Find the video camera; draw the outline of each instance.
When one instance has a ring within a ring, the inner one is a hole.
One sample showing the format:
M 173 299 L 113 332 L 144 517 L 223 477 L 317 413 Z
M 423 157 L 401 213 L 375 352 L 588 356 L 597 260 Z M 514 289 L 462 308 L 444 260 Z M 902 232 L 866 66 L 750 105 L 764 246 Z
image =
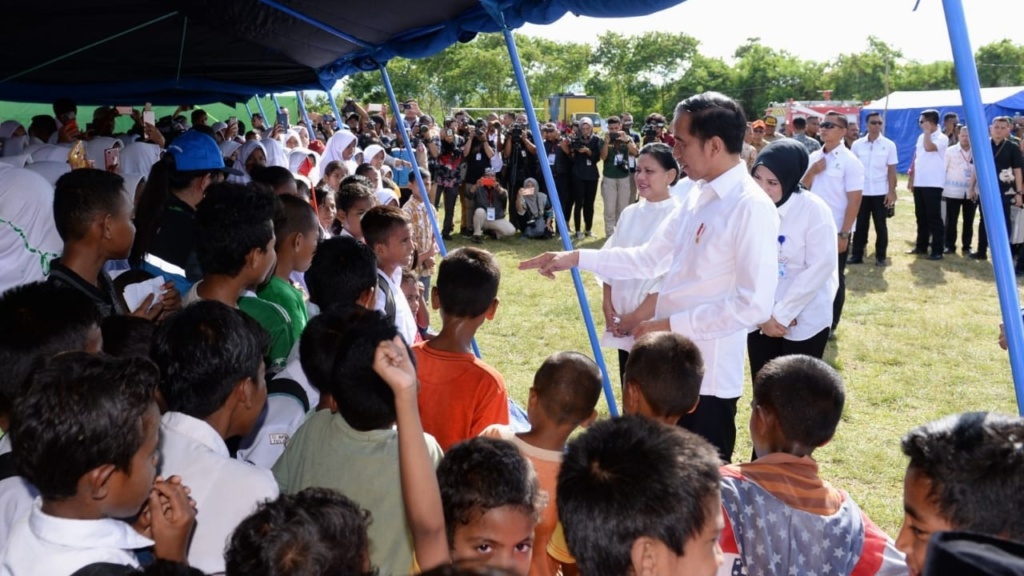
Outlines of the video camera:
M 642 133 L 646 139 L 652 139 L 658 137 L 659 133 L 665 126 L 665 122 L 656 122 L 652 123 L 649 123 L 644 126 Z
M 516 140 L 520 140 L 523 135 L 524 129 L 522 125 L 518 123 L 513 123 L 510 127 L 509 135 L 512 139 Z
M 477 138 L 483 139 L 486 133 L 487 129 L 487 125 L 485 119 L 479 119 L 474 122 L 475 128 L 475 134 Z

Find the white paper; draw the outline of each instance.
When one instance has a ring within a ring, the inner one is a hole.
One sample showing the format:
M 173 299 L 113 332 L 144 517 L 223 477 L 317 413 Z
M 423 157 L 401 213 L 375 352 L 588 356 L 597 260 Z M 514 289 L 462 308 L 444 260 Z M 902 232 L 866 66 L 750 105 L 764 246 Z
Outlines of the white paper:
M 127 285 L 124 290 L 124 299 L 129 311 L 133 312 L 139 308 L 148 296 L 153 295 L 154 297 L 150 307 L 159 303 L 160 296 L 165 292 L 162 288 L 166 281 L 161 275 L 143 282 Z

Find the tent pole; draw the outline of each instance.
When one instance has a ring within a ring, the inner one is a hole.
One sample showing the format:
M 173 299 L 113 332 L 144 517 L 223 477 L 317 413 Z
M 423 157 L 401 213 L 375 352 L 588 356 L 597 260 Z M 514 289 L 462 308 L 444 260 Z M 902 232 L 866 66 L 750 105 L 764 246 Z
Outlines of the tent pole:
M 250 125 L 251 125 L 253 113 L 247 100 L 244 104 L 246 110 L 250 120 Z
M 396 127 L 401 135 L 406 152 L 413 161 L 414 166 L 412 173 L 416 181 L 418 190 L 427 208 L 427 212 L 435 240 L 443 257 L 447 255 L 447 250 L 441 234 L 427 189 L 420 173 L 418 163 L 414 162 L 416 157 L 405 124 L 400 118 L 396 118 Z M 379 68 L 392 110 L 400 110 L 388 72 L 384 64 L 378 63 Z M 481 356 L 475 337 L 472 342 L 472 347 L 475 355 L 480 358 Z
M 602 373 L 604 391 L 610 415 L 614 418 L 618 416 L 616 402 L 593 319 L 579 269 L 574 267 L 571 271 L 576 291 L 595 359 Z M 516 79 L 532 133 L 539 139 L 541 132 L 512 32 L 505 24 L 503 15 L 491 13 L 502 27 L 504 36 Z M 564 250 L 573 250 L 565 217 L 562 211 L 558 192 L 555 185 L 551 167 L 546 160 L 541 158 L 540 165 L 555 215 Z M 543 142 L 537 142 L 541 147 Z
M 263 118 L 264 126 L 269 126 L 272 122 L 272 120 L 268 118 L 264 110 L 264 108 L 259 96 L 260 95 L 254 95 L 254 98 L 262 118 Z
M 299 110 L 304 121 L 308 134 L 312 137 L 314 133 L 313 128 L 309 120 L 307 110 L 304 101 L 304 97 L 302 91 L 296 91 L 296 96 Z
M 987 131 L 973 128 L 987 125 L 981 98 L 977 70 L 966 27 L 962 0 L 942 0 L 962 101 L 969 124 L 971 145 L 973 149 L 983 211 L 993 215 L 1002 214 L 1001 196 L 996 177 L 994 160 Z M 1007 230 L 1000 217 L 991 217 L 984 220 L 990 243 L 994 273 L 1009 350 L 1009 357 L 1019 414 L 1024 416 L 1024 330 Z
M 344 120 L 341 116 L 334 96 L 330 91 L 327 91 L 327 94 L 330 105 L 334 113 L 336 125 L 331 127 L 332 131 L 339 129 L 344 125 Z
M 275 123 L 276 121 L 276 115 L 282 112 L 282 108 L 279 102 L 276 94 L 271 93 L 271 97 L 275 107 Z

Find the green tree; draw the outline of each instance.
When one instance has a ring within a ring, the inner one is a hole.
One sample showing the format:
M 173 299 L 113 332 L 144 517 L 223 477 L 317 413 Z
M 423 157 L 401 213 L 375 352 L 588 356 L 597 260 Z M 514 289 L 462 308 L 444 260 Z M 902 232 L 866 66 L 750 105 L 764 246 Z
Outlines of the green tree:
M 759 117 L 771 102 L 785 101 L 790 98 L 801 99 L 810 99 L 815 97 L 824 68 L 823 64 L 811 61 L 806 62 L 785 51 L 778 50 L 762 45 L 759 38 L 749 38 L 746 43 L 738 48 L 733 55 L 737 63 L 733 66 L 734 88 L 731 95 L 741 103 L 748 116 Z
M 958 85 L 953 62 L 947 61 L 941 61 L 923 64 L 915 61 L 911 61 L 903 65 L 898 73 L 894 90 L 943 90 L 956 89 Z
M 854 100 L 861 101 L 878 99 L 886 95 L 886 86 L 892 92 L 895 78 L 900 73 L 898 61 L 903 59 L 902 53 L 874 36 L 869 36 L 867 50 L 858 53 L 842 54 L 828 64 L 828 69 L 821 82 L 822 89 L 832 90 L 832 98 L 840 100 Z
M 674 104 L 671 100 L 674 94 L 674 84 L 683 77 L 697 53 L 698 40 L 683 33 L 650 32 L 630 38 L 614 32 L 608 32 L 600 36 L 593 54 L 593 73 L 588 81 L 588 93 L 598 96 L 598 109 L 603 116 L 627 110 L 639 115 L 656 111 L 663 112 Z
M 1024 45 L 1016 45 L 1007 39 L 988 44 L 979 48 L 975 55 L 980 85 L 986 87 L 1020 86 L 1024 84 Z

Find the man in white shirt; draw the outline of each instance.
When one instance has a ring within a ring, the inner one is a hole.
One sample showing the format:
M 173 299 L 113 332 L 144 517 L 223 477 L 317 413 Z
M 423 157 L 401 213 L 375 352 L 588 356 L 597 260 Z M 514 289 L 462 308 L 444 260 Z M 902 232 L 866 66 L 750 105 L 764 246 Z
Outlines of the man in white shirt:
M 161 418 L 160 440 L 161 475 L 180 475 L 197 507 L 196 527 L 188 552 L 188 563 L 209 575 L 225 571 L 224 551 L 229 538 L 239 523 L 256 510 L 259 503 L 278 497 L 279 489 L 271 472 L 232 458 L 225 439 L 250 434 L 266 403 L 264 356 L 269 346 L 269 337 L 257 323 L 243 313 L 216 301 L 201 301 L 182 309 L 159 327 L 153 339 L 153 360 L 160 369 L 160 390 L 168 410 Z
M 857 216 L 851 252 L 847 264 L 862 264 L 867 244 L 870 224 L 873 219 L 876 232 L 875 255 L 876 265 L 884 267 L 887 263 L 887 247 L 888 243 L 887 212 L 897 201 L 896 188 L 896 168 L 898 161 L 897 149 L 894 142 L 882 135 L 883 120 L 879 112 L 870 112 L 866 118 L 868 130 L 866 135 L 853 143 L 851 150 L 864 166 L 864 187 L 859 211 Z
M 848 123 L 846 116 L 840 112 L 829 111 L 819 126 L 823 141 L 823 147 L 809 156 L 809 169 L 802 180 L 804 186 L 823 199 L 831 209 L 838 234 L 838 262 L 839 286 L 833 304 L 832 334 L 839 324 L 845 300 L 845 270 L 852 230 L 859 212 L 864 181 L 864 169 L 860 161 L 843 143 Z
M 948 137 L 938 130 L 939 114 L 936 109 L 922 111 L 919 122 L 922 133 L 918 138 L 908 183 L 908 187 L 913 191 L 917 234 L 914 248 L 907 250 L 907 254 L 928 254 L 928 260 L 939 260 L 943 259 L 944 241 L 944 224 L 941 211 L 942 190 L 945 184 L 945 155 L 948 145 Z
M 680 102 L 676 109 L 673 124 L 676 157 L 685 173 L 696 181 L 695 188 L 673 214 L 668 216 L 648 243 L 639 247 L 547 253 L 519 264 L 521 269 L 537 269 L 548 277 L 575 266 L 610 279 L 634 279 L 664 276 L 654 318 L 641 324 L 633 334 L 636 339 L 649 332 L 671 331 L 690 337 L 701 351 L 705 367 L 700 400 L 694 412 L 680 420 L 680 425 L 704 436 L 717 447 L 723 460 L 730 461 L 734 446 L 736 403 L 742 392 L 746 332 L 770 318 L 778 276 L 776 251 L 779 219 L 774 205 L 753 180 L 740 156 L 747 121 L 739 105 L 724 95 L 709 91 Z

